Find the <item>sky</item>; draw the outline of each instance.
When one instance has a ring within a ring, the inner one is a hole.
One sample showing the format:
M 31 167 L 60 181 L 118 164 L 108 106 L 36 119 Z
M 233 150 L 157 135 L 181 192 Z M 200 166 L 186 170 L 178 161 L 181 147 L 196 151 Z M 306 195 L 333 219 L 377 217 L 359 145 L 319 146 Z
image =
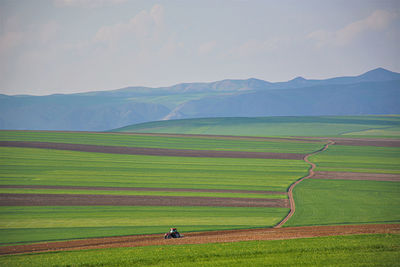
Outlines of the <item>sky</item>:
M 334 0 L 330 1 L 310 0 L 253 1 L 239 0 L 186 1 L 182 0 L 155 1 L 125 0 L 0 0 L 0 94 L 23 94 L 40 95 L 108 90 L 132 86 L 160 87 L 185 82 L 208 82 L 226 79 L 246 79 L 251 77 L 273 82 L 290 80 L 298 76 L 315 79 L 358 75 L 375 68 L 381 67 L 400 73 L 400 0 Z

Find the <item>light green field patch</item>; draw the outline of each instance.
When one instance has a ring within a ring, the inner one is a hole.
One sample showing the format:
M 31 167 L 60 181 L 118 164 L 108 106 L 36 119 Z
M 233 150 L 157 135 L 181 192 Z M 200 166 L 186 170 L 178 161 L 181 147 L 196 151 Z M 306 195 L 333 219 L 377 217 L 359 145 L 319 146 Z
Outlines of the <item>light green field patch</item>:
M 323 152 L 313 155 L 309 159 L 317 165 L 316 171 L 334 171 L 357 172 L 384 173 L 400 173 L 400 147 L 383 147 L 361 146 L 350 146 L 334 145 L 329 147 L 329 149 Z
M 344 135 L 352 136 L 369 137 L 373 137 L 400 138 L 400 128 L 399 126 L 395 126 L 393 127 L 389 127 L 381 129 L 370 129 L 361 131 L 345 133 Z
M 285 240 L 263 241 L 253 241 L 228 243 L 144 247 L 72 251 L 66 252 L 32 254 L 26 255 L 0 256 L 0 265 L 5 266 L 128 266 L 265 266 L 397 266 L 400 255 L 399 245 L 400 241 L 400 235 L 381 235 L 338 236 Z
M 294 190 L 294 198 L 296 205 L 296 210 L 292 218 L 284 225 L 285 227 L 296 226 L 323 225 L 346 224 L 383 223 L 400 223 L 400 182 L 368 181 L 334 180 L 307 179 L 298 184 Z
M 285 192 L 289 185 L 307 173 L 308 164 L 301 160 L 251 159 L 170 157 L 109 154 L 40 149 L 14 148 L 0 147 L 0 185 L 49 185 L 82 186 L 127 187 L 189 188 L 198 189 L 233 189 L 271 191 L 280 191 Z
M 264 198 L 273 199 L 286 199 L 288 195 L 279 194 L 237 193 L 230 193 L 208 192 L 184 192 L 176 191 L 178 192 L 168 191 L 131 191 L 123 190 L 119 191 L 105 190 L 92 190 L 70 189 L 67 190 L 63 189 L 31 189 L 9 188 L 0 188 L 0 193 L 17 194 L 78 194 L 101 195 L 113 195 L 136 196 L 170 196 L 205 197 L 210 197 L 237 198 L 253 198 L 266 199 Z
M 285 208 L 252 208 L 230 207 L 171 207 L 145 206 L 70 206 L 51 206 L 49 207 L 0 207 L 0 225 L 1 243 L 24 242 L 32 242 L 102 236 L 138 234 L 163 233 L 173 226 L 178 227 L 181 232 L 224 229 L 237 229 L 274 226 L 289 210 Z
M 338 136 L 344 133 L 363 131 L 369 129 L 376 129 L 385 128 L 391 126 L 400 126 L 400 116 L 332 116 L 288 117 L 281 116 L 277 117 L 238 118 L 213 118 L 191 119 L 151 122 L 133 125 L 114 130 L 117 131 L 128 132 L 176 133 L 199 134 L 236 135 L 255 136 Z

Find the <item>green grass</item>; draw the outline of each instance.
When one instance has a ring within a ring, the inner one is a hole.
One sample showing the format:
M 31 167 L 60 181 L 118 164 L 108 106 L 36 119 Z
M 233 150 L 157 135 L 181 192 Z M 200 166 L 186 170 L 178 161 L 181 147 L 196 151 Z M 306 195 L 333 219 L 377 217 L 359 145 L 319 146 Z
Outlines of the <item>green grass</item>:
M 153 187 L 170 188 L 229 189 L 280 191 L 284 192 L 293 181 L 305 175 L 307 171 L 307 164 L 300 160 L 240 159 L 218 158 L 190 158 L 126 155 L 38 149 L 0 147 L 0 185 L 55 185 L 123 187 Z M 39 241 L 104 236 L 152 233 L 163 233 L 173 225 L 184 231 L 201 231 L 221 229 L 234 229 L 273 226 L 289 212 L 287 208 L 245 208 L 203 207 L 0 207 L 0 234 L 2 243 L 19 242 L 35 242 Z M 200 192 L 171 192 L 175 195 L 197 196 Z M 168 192 L 153 192 L 156 195 L 170 194 Z M 212 196 L 229 196 L 220 193 L 216 193 Z M 134 192 L 145 194 L 150 192 Z M 18 189 L 21 193 L 27 191 Z M 241 195 L 231 195 L 237 197 Z
M 306 174 L 308 165 L 302 160 L 248 159 L 212 158 L 171 157 L 126 155 L 38 149 L 0 147 L 0 185 L 49 185 L 131 187 L 191 188 L 198 189 L 237 189 L 248 190 L 285 191 L 292 182 Z
M 139 196 L 182 196 L 203 197 L 207 197 L 236 198 L 257 198 L 280 199 L 287 199 L 287 195 L 279 194 L 270 194 L 248 193 L 241 193 L 199 192 L 163 191 L 148 191 L 120 190 L 122 191 L 114 190 L 93 190 L 71 189 L 32 189 L 10 188 L 0 188 L 0 194 L 4 193 L 13 194 L 78 194 L 101 195 L 116 195 Z
M 0 207 L 0 229 L 1 243 L 32 242 L 104 236 L 161 233 L 166 232 L 172 226 L 178 227 L 181 232 L 226 229 L 237 229 L 263 227 L 269 227 L 275 225 L 288 212 L 288 208 L 281 208 L 213 207 L 174 207 L 140 206 L 51 206 L 47 207 Z
M 297 185 L 294 190 L 294 198 L 296 205 L 296 211 L 292 218 L 284 225 L 285 227 L 294 226 L 325 225 L 344 224 L 383 223 L 400 223 L 400 183 L 396 182 L 370 181 L 334 180 L 307 179 Z
M 59 132 L 33 131 L 0 131 L 0 141 L 26 141 L 51 142 L 97 145 L 117 146 L 140 147 L 178 149 L 213 150 L 232 151 L 247 151 L 264 152 L 287 153 L 309 153 L 319 149 L 323 143 L 319 143 L 301 142 L 289 140 L 276 140 L 272 141 L 236 138 L 208 137 L 181 137 L 161 136 L 135 135 L 113 133 Z
M 400 235 L 386 234 L 387 235 L 364 235 L 324 237 L 301 239 L 266 241 L 254 241 L 229 243 L 144 247 L 130 248 L 121 248 L 94 250 L 61 252 L 6 256 L 0 256 L 0 265 L 5 266 L 396 266 L 400 257 Z
M 347 146 L 335 145 L 329 147 L 329 149 L 323 152 L 313 155 L 309 159 L 317 165 L 317 171 L 334 171 L 357 172 L 384 173 L 400 173 L 400 147 L 382 147 L 360 146 Z
M 345 133 L 344 136 L 357 137 L 368 137 L 372 138 L 376 137 L 395 138 L 399 138 L 400 136 L 400 126 L 394 126 L 392 127 L 387 127 L 380 129 L 369 129 L 360 131 Z
M 117 129 L 114 131 L 125 132 L 142 132 L 165 133 L 207 134 L 239 135 L 254 136 L 338 136 L 342 134 L 374 129 L 380 129 L 390 127 L 400 127 L 400 116 L 395 115 L 387 116 L 330 116 L 300 117 L 268 117 L 246 118 L 213 118 L 191 119 L 151 122 L 133 125 Z M 397 133 L 395 137 L 400 138 Z

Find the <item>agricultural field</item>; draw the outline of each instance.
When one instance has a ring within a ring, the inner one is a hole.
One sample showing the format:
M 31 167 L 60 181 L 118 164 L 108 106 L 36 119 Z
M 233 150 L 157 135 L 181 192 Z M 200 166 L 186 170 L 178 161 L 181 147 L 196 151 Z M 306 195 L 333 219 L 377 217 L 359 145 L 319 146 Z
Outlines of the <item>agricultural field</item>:
M 400 147 L 386 147 L 364 146 L 356 146 L 334 145 L 327 150 L 318 154 L 311 156 L 310 160 L 317 165 L 316 171 L 346 172 L 387 173 L 400 174 Z
M 0 230 L 2 237 L 1 244 L 23 243 L 118 235 L 163 233 L 173 225 L 184 231 L 198 231 L 270 227 L 278 223 L 288 212 L 288 201 L 286 191 L 290 184 L 307 173 L 308 164 L 301 160 L 279 159 L 183 157 L 111 154 L 61 150 L 12 147 L 0 147 L 0 197 L 2 205 L 0 209 Z M 200 137 L 178 137 L 108 134 L 1 131 L 2 140 L 11 141 L 38 141 L 120 146 L 137 145 L 143 140 L 143 146 L 170 148 L 177 144 L 183 144 L 180 148 L 195 149 L 197 140 L 215 150 L 235 151 L 239 145 L 243 150 L 271 152 L 277 151 L 280 143 L 279 153 L 301 152 L 306 153 L 320 148 L 324 142 L 315 142 L 292 140 L 261 140 Z M 213 142 L 220 143 L 216 147 Z
M 160 246 L 124 248 L 116 248 L 97 250 L 90 250 L 6 256 L 0 257 L 0 265 L 5 266 L 124 266 L 246 266 L 284 265 L 309 266 L 331 266 L 335 265 L 348 266 L 397 266 L 400 255 L 399 249 L 400 235 L 382 234 L 376 235 L 337 236 L 268 241 L 252 241 L 228 243 L 192 245 Z
M 399 138 L 400 115 L 384 116 L 334 116 L 300 117 L 268 117 L 246 118 L 212 118 L 163 121 L 145 123 L 128 126 L 114 130 L 118 132 L 157 133 L 201 134 L 257 136 L 310 136 L 317 137 L 328 136 L 365 137 L 372 137 Z
M 400 147 L 345 145 L 332 145 L 327 150 L 311 156 L 310 160 L 316 164 L 316 171 L 315 176 L 299 184 L 294 190 L 294 199 L 297 206 L 296 212 L 292 218 L 285 226 L 323 225 L 346 224 L 385 223 L 400 223 Z
M 166 232 L 172 225 L 177 227 L 183 232 L 234 229 L 242 229 L 271 226 L 287 213 L 287 209 L 277 208 L 222 207 L 148 206 L 20 206 L 18 207 L 0 207 L 0 222 L 1 244 L 64 240 L 80 238 L 160 233 Z
M 1 185 L 42 185 L 65 186 L 132 187 L 161 188 L 167 189 L 175 188 L 200 189 L 241 190 L 276 191 L 285 192 L 288 186 L 294 181 L 307 173 L 307 164 L 300 160 L 215 158 L 174 157 L 109 154 L 40 149 L 0 147 Z
M 309 153 L 319 149 L 322 145 L 324 141 L 312 140 L 299 142 L 295 139 L 292 140 L 279 138 L 269 139 L 244 138 L 236 137 L 200 136 L 177 136 L 159 135 L 133 134 L 105 133 L 67 132 L 26 131 L 0 131 L 0 141 L 11 141 L 44 142 L 93 145 L 112 146 L 137 147 L 172 149 L 180 149 L 203 150 L 265 152 L 280 153 Z
M 347 180 L 315 179 L 307 179 L 296 186 L 294 192 L 294 197 L 296 205 L 296 211 L 293 217 L 284 225 L 285 227 L 298 226 L 325 225 L 350 224 L 381 223 L 400 223 L 400 182 L 381 181 Z
M 400 116 L 361 116 L 357 117 L 283 117 L 280 123 L 277 118 L 205 119 L 164 122 L 156 122 L 152 127 L 132 129 L 143 133 L 103 133 L 27 131 L 0 131 L 0 244 L 2 248 L 12 245 L 91 238 L 109 238 L 116 236 L 145 235 L 161 243 L 162 233 L 174 226 L 187 235 L 188 242 L 199 232 L 207 239 L 207 231 L 235 230 L 241 237 L 235 241 L 258 239 L 264 234 L 240 235 L 245 229 L 266 230 L 277 225 L 290 211 L 290 185 L 303 177 L 307 178 L 293 188 L 295 211 L 280 231 L 292 231 L 293 227 L 315 227 L 335 225 L 369 225 L 400 224 L 400 202 L 400 143 L 396 135 Z M 213 264 L 224 266 L 241 265 L 245 260 L 256 266 L 268 261 L 272 263 L 301 253 L 296 262 L 312 265 L 326 264 L 336 259 L 348 261 L 350 248 L 360 255 L 351 259 L 354 264 L 365 264 L 384 255 L 388 266 L 398 254 L 398 228 L 391 226 L 389 234 L 368 236 L 320 237 L 306 239 L 275 241 L 255 241 L 223 244 L 179 245 L 168 248 L 160 247 L 126 248 L 73 252 L 46 253 L 28 256 L 0 256 L 0 265 L 13 261 L 18 266 L 62 263 L 73 265 L 79 262 L 61 261 L 75 254 L 80 263 L 89 265 L 143 263 L 162 265 L 160 255 L 170 249 L 183 251 L 181 264 L 196 263 L 203 266 Z M 189 256 L 203 253 L 207 249 L 220 252 L 204 258 Z M 42 148 L 27 147 L 35 143 L 44 144 Z M 320 150 L 331 140 L 336 141 L 324 150 Z M 303 158 L 311 153 L 307 160 L 316 165 L 312 167 Z M 155 250 L 161 252 L 153 257 Z M 155 133 L 144 133 L 152 129 Z M 303 236 L 295 233 L 296 238 Z M 294 264 L 288 259 L 287 264 Z M 235 127 L 242 129 L 236 132 Z

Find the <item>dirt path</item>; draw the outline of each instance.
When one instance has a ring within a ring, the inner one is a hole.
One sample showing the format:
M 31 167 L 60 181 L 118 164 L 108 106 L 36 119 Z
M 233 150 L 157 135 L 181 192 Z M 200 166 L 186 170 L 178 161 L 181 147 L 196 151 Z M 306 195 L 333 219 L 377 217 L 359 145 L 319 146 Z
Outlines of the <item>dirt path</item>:
M 329 146 L 335 144 L 335 142 L 333 141 L 329 141 L 323 148 L 319 150 L 309 154 L 304 157 L 304 161 L 311 165 L 308 175 L 298 180 L 294 183 L 290 185 L 288 192 L 289 201 L 290 205 L 290 211 L 286 217 L 273 228 L 279 228 L 290 219 L 293 215 L 295 211 L 295 204 L 293 196 L 293 190 L 296 185 L 302 181 L 306 179 L 308 179 L 314 176 L 315 174 L 314 169 L 315 171 L 316 166 L 315 164 L 309 161 L 309 157 L 317 153 L 325 151 Z
M 25 245 L 7 246 L 0 247 L 0 255 L 57 251 L 91 249 L 98 249 L 122 247 L 131 247 L 161 245 L 196 244 L 231 242 L 259 240 L 273 240 L 303 238 L 340 235 L 371 234 L 400 233 L 400 224 L 369 224 L 367 225 L 352 225 L 330 226 L 319 226 L 299 227 L 277 228 L 249 229 L 203 232 L 183 233 L 185 238 L 164 240 L 162 234 L 110 237 L 78 240 L 42 243 Z
M 293 159 L 298 160 L 303 159 L 304 154 L 292 153 L 278 153 L 258 152 L 236 151 L 200 150 L 173 149 L 155 148 L 130 147 L 116 146 L 108 146 L 90 145 L 76 144 L 62 143 L 40 142 L 12 141 L 0 141 L 0 146 L 7 147 L 15 147 L 34 148 L 51 149 L 75 151 L 119 154 L 142 155 L 165 156 L 188 157 L 201 157 L 224 158 L 248 158 L 271 159 Z
M 206 197 L 167 196 L 139 196 L 119 195 L 75 194 L 22 194 L 0 193 L 0 206 L 201 206 L 224 207 L 274 207 L 289 208 L 288 199 L 249 198 Z

